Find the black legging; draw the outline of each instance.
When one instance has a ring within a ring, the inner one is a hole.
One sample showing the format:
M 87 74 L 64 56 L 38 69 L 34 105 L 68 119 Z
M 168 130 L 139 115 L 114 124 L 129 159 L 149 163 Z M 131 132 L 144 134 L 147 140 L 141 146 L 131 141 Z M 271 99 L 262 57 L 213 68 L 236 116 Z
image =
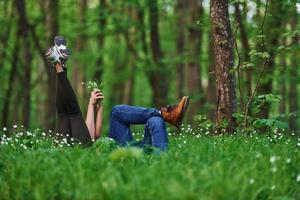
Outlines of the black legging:
M 64 69 L 65 71 L 57 73 L 57 77 L 56 104 L 58 115 L 57 132 L 66 136 L 67 134 L 84 144 L 88 144 L 92 141 L 87 127 L 82 115 L 79 105 L 77 101 L 76 96 L 68 79 L 66 69 Z

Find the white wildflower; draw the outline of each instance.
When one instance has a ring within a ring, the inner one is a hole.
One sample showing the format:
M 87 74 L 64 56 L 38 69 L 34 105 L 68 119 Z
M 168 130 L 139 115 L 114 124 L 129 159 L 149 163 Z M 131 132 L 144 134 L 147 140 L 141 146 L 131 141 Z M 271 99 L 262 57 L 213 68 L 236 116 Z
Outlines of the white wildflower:
M 5 127 L 3 127 L 3 131 L 7 131 L 7 128 Z
M 13 125 L 13 128 L 17 128 L 17 125 Z
M 274 190 L 276 187 L 274 184 L 271 188 L 271 190 Z
M 254 179 L 250 179 L 249 182 L 249 184 L 252 184 L 256 181 Z
M 277 166 L 276 168 L 275 166 L 271 168 L 271 170 L 274 174 L 277 170 Z
M 274 163 L 276 160 L 277 159 L 276 156 L 272 156 L 270 159 L 270 163 Z
M 298 182 L 300 182 L 300 174 L 298 174 L 296 180 Z

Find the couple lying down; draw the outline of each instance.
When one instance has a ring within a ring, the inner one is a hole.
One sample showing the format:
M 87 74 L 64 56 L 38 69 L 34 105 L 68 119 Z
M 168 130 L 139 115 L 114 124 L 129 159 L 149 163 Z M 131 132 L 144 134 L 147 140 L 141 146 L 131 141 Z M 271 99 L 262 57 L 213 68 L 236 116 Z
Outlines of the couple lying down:
M 68 135 L 84 144 L 88 144 L 101 136 L 102 118 L 103 107 L 102 103 L 104 96 L 100 90 L 94 89 L 91 93 L 90 99 L 87 112 L 86 120 L 84 121 L 81 111 L 74 92 L 70 83 L 67 77 L 67 71 L 66 62 L 69 56 L 69 52 L 66 40 L 60 36 L 54 38 L 54 46 L 47 51 L 46 55 L 53 65 L 57 76 L 56 104 L 58 115 L 57 129 L 56 131 L 66 136 Z M 145 124 L 143 139 L 136 144 L 142 148 L 146 146 L 151 146 L 159 150 L 163 151 L 167 150 L 168 144 L 168 135 L 166 130 L 165 121 L 178 128 L 182 125 L 183 118 L 189 104 L 189 98 L 185 95 L 177 105 L 169 105 L 160 109 L 152 108 L 147 108 L 125 105 L 117 105 L 112 108 L 110 122 L 109 137 L 116 141 L 119 145 L 124 146 L 133 143 L 134 139 L 130 130 L 130 125 L 135 124 Z

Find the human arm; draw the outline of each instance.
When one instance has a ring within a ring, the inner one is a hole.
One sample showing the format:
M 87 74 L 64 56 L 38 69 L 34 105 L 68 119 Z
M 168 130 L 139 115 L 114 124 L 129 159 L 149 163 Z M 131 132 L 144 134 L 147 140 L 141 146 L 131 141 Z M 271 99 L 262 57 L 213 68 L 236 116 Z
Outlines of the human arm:
M 94 89 L 91 93 L 91 94 L 88 106 L 86 120 L 86 124 L 88 128 L 90 135 L 92 139 L 96 139 L 97 137 L 95 135 L 96 131 L 95 124 L 95 105 L 96 107 L 97 100 L 102 98 L 102 93 L 100 93 L 100 90 Z

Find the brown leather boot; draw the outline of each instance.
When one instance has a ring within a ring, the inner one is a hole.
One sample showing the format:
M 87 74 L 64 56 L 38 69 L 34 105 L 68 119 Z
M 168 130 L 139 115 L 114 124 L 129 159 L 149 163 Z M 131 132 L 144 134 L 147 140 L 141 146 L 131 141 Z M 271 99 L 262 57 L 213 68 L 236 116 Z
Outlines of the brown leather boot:
M 184 116 L 189 104 L 189 97 L 184 95 L 178 104 L 173 105 L 169 105 L 165 107 L 161 108 L 161 114 L 164 120 L 169 123 L 178 128 L 180 128 L 181 125 L 183 121 Z

